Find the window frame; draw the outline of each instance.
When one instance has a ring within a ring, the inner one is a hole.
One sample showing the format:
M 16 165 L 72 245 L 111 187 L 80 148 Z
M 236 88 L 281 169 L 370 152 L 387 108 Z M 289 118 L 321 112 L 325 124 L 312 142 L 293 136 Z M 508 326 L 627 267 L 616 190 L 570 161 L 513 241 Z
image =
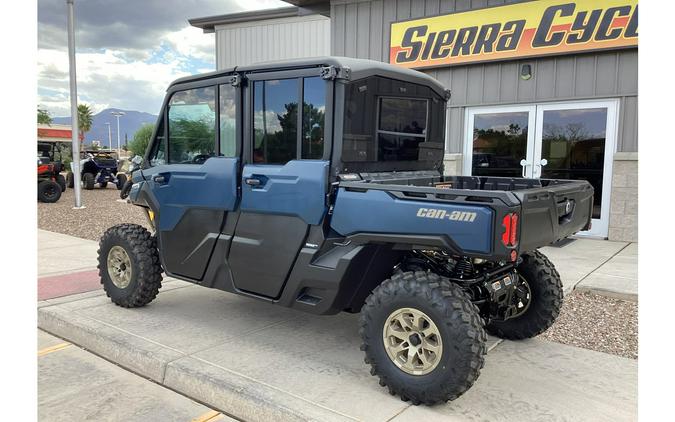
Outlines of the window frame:
M 254 88 L 255 82 L 284 79 L 298 79 L 298 101 L 304 100 L 304 78 L 321 77 L 321 67 L 311 68 L 250 73 L 246 75 L 247 82 L 243 108 L 245 112 L 244 117 L 244 135 L 243 156 L 244 164 L 281 166 L 288 163 L 253 163 L 254 138 Z M 332 151 L 332 135 L 334 84 L 332 80 L 321 78 L 325 83 L 325 104 L 326 110 L 324 116 L 324 142 L 322 158 L 302 158 L 303 122 L 303 112 L 298 112 L 297 121 L 296 146 L 296 156 L 291 160 L 316 160 L 329 161 Z
M 173 85 L 168 88 L 162 106 L 160 115 L 158 117 L 152 137 L 152 147 L 147 149 L 143 162 L 143 168 L 145 169 L 158 166 L 150 166 L 150 155 L 155 148 L 158 141 L 158 134 L 157 129 L 161 120 L 163 124 L 163 136 L 166 141 L 165 163 L 160 165 L 182 165 L 179 163 L 170 163 L 169 153 L 169 149 L 168 109 L 171 99 L 175 93 L 193 89 L 212 87 L 215 89 L 215 114 L 216 122 L 215 151 L 216 155 L 213 157 L 228 158 L 220 156 L 220 85 L 232 85 L 233 79 L 238 73 L 232 73 L 226 75 Z M 243 106 L 241 84 L 235 86 L 235 97 L 236 115 L 237 123 L 242 121 Z M 229 157 L 234 158 L 241 157 L 242 153 L 242 125 L 237 125 L 236 132 L 236 138 L 235 157 Z

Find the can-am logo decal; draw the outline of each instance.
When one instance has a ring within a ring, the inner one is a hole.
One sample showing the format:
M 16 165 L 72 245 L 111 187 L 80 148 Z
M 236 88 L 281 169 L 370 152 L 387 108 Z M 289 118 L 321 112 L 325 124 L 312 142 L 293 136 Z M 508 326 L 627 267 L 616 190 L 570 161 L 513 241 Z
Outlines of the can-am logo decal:
M 419 208 L 417 212 L 417 217 L 436 219 L 447 219 L 453 221 L 469 222 L 473 222 L 477 217 L 477 213 L 474 212 L 456 211 L 447 212 L 446 210 L 440 209 Z
M 580 51 L 631 47 L 638 45 L 638 0 L 581 0 L 575 1 L 541 0 L 395 23 L 391 24 L 390 63 L 410 68 L 418 68 L 554 54 L 568 53 Z

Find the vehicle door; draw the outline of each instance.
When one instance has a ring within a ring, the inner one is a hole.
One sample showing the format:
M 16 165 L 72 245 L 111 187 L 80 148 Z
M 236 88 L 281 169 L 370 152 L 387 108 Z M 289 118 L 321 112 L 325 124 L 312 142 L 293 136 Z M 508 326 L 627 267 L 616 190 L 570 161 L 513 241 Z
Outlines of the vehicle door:
M 237 188 L 241 149 L 238 145 L 241 139 L 237 122 L 237 112 L 240 102 L 240 88 L 230 85 L 231 77 L 173 86 L 167 96 L 154 142 L 146 157 L 146 166 L 143 171 L 154 217 L 162 262 L 167 273 L 197 280 L 202 279 L 213 250 L 226 218 L 238 206 Z
M 319 68 L 313 69 L 248 75 L 245 91 L 244 165 L 242 171 L 242 195 L 239 216 L 229 255 L 229 260 L 235 285 L 241 290 L 272 298 L 279 296 L 294 262 L 305 241 L 310 225 L 320 224 L 326 212 L 326 195 L 328 191 L 328 178 L 330 130 L 326 123 L 331 121 L 332 84 L 321 78 Z

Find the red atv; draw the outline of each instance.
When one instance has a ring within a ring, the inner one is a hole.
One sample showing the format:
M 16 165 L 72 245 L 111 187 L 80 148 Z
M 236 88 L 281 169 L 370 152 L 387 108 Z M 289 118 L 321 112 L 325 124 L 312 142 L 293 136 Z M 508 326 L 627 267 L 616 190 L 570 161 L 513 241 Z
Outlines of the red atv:
M 53 145 L 38 143 L 38 152 L 39 154 L 37 163 L 38 177 L 38 200 L 47 203 L 53 203 L 58 201 L 62 193 L 66 188 L 66 181 L 64 176 L 60 174 L 63 165 L 58 161 L 53 160 L 54 154 Z

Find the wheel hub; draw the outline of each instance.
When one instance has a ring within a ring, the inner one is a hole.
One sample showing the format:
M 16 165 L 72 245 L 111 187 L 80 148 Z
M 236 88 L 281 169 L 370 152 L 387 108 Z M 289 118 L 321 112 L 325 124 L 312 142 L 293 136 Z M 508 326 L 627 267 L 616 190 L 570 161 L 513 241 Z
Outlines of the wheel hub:
M 108 253 L 107 262 L 107 266 L 108 274 L 113 284 L 120 289 L 126 288 L 130 283 L 132 275 L 132 268 L 129 256 L 124 248 L 120 246 L 113 246 Z
M 423 312 L 413 308 L 400 308 L 391 313 L 385 322 L 383 333 L 384 346 L 388 356 L 396 366 L 406 373 L 413 375 L 425 375 L 434 370 L 440 361 L 443 353 L 443 347 L 440 332 L 431 318 Z

